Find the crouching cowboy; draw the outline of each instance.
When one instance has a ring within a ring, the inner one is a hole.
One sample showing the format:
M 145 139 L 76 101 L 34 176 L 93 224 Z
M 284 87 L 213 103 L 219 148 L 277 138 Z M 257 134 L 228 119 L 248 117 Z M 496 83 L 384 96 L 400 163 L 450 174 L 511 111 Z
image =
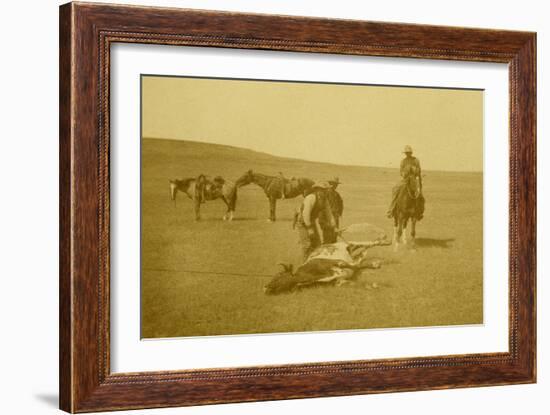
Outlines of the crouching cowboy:
M 309 194 L 304 199 L 296 223 L 296 228 L 298 233 L 300 246 L 305 260 L 314 249 L 321 245 L 321 236 L 318 229 L 319 222 L 322 223 L 323 231 L 326 229 L 335 230 L 335 222 L 326 193 L 330 186 L 323 182 L 314 184 Z

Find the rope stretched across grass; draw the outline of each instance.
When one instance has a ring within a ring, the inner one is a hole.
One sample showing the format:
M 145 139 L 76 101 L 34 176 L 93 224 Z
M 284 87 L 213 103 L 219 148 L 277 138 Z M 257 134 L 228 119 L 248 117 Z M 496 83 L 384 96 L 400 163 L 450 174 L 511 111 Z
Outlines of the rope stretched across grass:
M 373 225 L 367 224 L 354 224 L 340 230 L 338 234 L 342 242 L 322 245 L 313 251 L 309 256 L 306 261 L 295 269 L 291 264 L 278 264 L 283 266 L 283 270 L 274 276 L 270 274 L 221 272 L 198 270 L 182 270 L 162 268 L 143 268 L 143 270 L 157 272 L 188 273 L 207 275 L 272 278 L 264 287 L 264 293 L 269 294 L 278 294 L 291 291 L 308 285 L 332 283 L 340 284 L 354 277 L 358 271 L 369 268 L 378 269 L 381 265 L 381 261 L 377 259 L 366 259 L 368 248 L 391 244 L 383 230 Z M 360 241 L 350 241 L 354 236 L 359 237 Z
M 253 277 L 272 278 L 273 276 L 272 274 L 244 273 L 239 273 L 217 272 L 210 271 L 190 270 L 184 270 L 161 268 L 143 268 L 144 271 L 162 272 L 183 273 L 191 273 L 209 275 L 232 276 Z

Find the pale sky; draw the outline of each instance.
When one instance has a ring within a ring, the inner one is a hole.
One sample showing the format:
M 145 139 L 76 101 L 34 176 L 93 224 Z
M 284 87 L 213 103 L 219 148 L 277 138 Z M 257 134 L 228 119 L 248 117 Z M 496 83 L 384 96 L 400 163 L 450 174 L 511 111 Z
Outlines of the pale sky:
M 306 83 L 143 76 L 142 81 L 142 137 L 178 139 L 231 145 L 280 156 L 348 165 L 399 167 L 404 145 L 411 145 L 424 170 L 483 171 L 483 91 L 468 90 Z

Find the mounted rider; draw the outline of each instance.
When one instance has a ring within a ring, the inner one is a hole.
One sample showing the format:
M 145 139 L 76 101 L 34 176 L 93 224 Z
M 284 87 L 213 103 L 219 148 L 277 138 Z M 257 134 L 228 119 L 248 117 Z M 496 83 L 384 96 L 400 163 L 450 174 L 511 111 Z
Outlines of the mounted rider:
M 391 219 L 394 215 L 394 212 L 399 195 L 401 191 L 406 186 L 406 182 L 410 175 L 418 176 L 420 184 L 420 189 L 422 189 L 422 177 L 419 159 L 413 156 L 413 148 L 409 145 L 405 145 L 403 152 L 405 157 L 400 164 L 400 172 L 401 180 L 392 190 L 392 198 L 390 206 L 387 212 L 387 217 Z
M 305 260 L 314 249 L 321 245 L 321 236 L 318 229 L 318 225 L 324 233 L 324 229 L 330 229 L 335 230 L 336 226 L 327 195 L 327 192 L 330 186 L 327 182 L 319 182 L 314 184 L 309 194 L 304 199 L 302 203 L 296 224 L 300 244 Z

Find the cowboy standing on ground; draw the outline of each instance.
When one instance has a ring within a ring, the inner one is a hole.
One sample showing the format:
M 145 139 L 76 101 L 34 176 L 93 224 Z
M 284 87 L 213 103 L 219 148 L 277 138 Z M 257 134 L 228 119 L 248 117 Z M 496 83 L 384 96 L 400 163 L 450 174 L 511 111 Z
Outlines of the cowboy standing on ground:
M 327 200 L 333 216 L 336 228 L 340 228 L 340 220 L 342 216 L 344 206 L 342 197 L 336 190 L 340 182 L 338 176 L 333 179 L 328 181 L 329 187 L 326 191 Z M 320 216 L 319 223 L 322 233 L 322 244 L 337 243 L 337 234 L 334 227 L 330 223 L 330 219 L 323 215 Z
M 302 249 L 304 260 L 306 260 L 311 252 L 317 247 L 321 245 L 321 237 L 317 228 L 317 223 L 321 217 L 324 217 L 325 226 L 335 229 L 335 223 L 329 203 L 326 192 L 330 188 L 329 184 L 325 182 L 313 184 L 312 190 L 303 200 L 296 226 L 299 238 L 299 243 Z
M 390 206 L 387 213 L 388 219 L 393 217 L 395 208 L 399 194 L 405 183 L 410 174 L 418 175 L 420 182 L 420 188 L 422 188 L 422 180 L 420 163 L 418 159 L 412 155 L 413 153 L 412 146 L 406 145 L 403 152 L 406 156 L 401 162 L 400 166 L 400 170 L 401 180 L 392 190 L 392 198 Z
M 336 227 L 340 227 L 340 220 L 343 214 L 344 207 L 344 203 L 342 198 L 337 189 L 338 185 L 341 184 L 338 177 L 334 177 L 333 179 L 328 181 L 330 187 L 327 192 L 329 200 L 333 213 L 334 218 L 336 223 Z

